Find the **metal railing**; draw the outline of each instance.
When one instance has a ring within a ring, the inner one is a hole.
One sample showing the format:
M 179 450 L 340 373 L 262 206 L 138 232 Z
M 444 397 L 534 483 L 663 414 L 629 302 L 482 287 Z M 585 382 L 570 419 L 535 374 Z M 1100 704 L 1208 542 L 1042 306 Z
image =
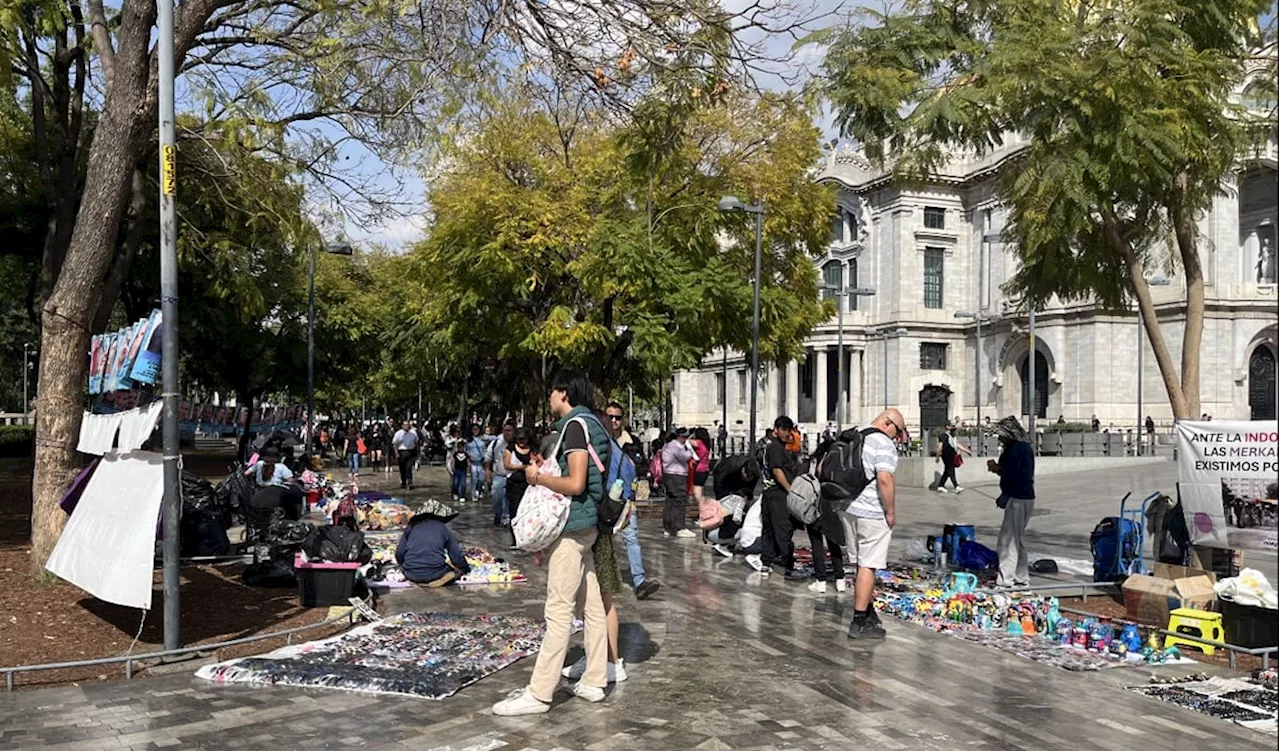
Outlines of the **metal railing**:
M 124 663 L 125 680 L 133 678 L 133 663 L 143 661 L 218 650 L 226 647 L 256 642 L 285 636 L 287 645 L 291 645 L 294 634 L 329 626 L 345 620 L 351 626 L 360 612 L 353 606 L 348 613 L 313 624 L 231 640 L 175 649 L 140 654 L 53 663 L 5 667 L 0 667 L 0 673 L 5 674 L 6 692 L 14 691 L 14 676 L 21 673 L 85 667 L 118 663 Z M 363 600 L 366 605 L 370 604 L 372 597 Z

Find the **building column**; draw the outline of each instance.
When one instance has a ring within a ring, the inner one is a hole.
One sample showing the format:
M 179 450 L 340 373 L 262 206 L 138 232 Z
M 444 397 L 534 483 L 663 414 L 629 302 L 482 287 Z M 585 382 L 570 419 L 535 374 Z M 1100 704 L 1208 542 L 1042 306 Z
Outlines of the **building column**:
M 863 350 L 848 349 L 848 355 L 849 359 L 845 376 L 847 389 L 845 410 L 843 424 L 848 427 L 858 422 L 864 400 L 861 390 L 860 366 Z
M 767 382 L 765 392 L 760 403 L 759 416 L 762 423 L 771 425 L 773 420 L 777 415 L 780 371 L 776 364 L 770 363 L 766 366 Z
M 829 416 L 827 392 L 828 385 L 827 380 L 828 352 L 825 346 L 816 349 L 814 381 L 815 422 L 825 426 Z
M 798 361 L 793 359 L 787 363 L 786 368 L 786 386 L 787 390 L 786 397 L 786 415 L 794 420 L 798 417 L 800 388 L 799 379 L 799 365 Z

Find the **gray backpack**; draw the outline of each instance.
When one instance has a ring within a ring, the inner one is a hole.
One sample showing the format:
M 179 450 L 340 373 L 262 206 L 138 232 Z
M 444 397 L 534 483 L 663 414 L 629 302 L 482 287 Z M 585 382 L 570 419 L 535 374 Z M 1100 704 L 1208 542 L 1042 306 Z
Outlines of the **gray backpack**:
M 789 513 L 806 525 L 814 523 L 820 517 L 820 501 L 821 487 L 817 478 L 811 472 L 796 477 L 787 496 L 787 505 Z

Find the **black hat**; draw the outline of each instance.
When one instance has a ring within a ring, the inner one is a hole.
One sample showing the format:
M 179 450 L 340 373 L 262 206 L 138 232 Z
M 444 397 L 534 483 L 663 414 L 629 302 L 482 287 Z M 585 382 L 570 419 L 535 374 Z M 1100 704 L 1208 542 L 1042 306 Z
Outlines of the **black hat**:
M 279 461 L 281 458 L 281 453 L 279 448 L 273 445 L 268 445 L 264 447 L 260 453 L 260 459 L 267 461 Z
M 675 431 L 676 436 L 681 437 L 685 437 L 689 435 L 688 429 L 684 427 L 678 427 Z

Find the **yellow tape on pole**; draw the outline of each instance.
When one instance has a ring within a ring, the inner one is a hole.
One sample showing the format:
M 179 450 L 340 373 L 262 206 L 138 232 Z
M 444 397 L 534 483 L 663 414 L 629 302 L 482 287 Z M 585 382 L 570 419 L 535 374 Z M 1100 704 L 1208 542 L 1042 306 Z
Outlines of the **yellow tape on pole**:
M 176 146 L 172 145 L 165 145 L 162 151 L 162 191 L 164 195 L 176 195 Z

